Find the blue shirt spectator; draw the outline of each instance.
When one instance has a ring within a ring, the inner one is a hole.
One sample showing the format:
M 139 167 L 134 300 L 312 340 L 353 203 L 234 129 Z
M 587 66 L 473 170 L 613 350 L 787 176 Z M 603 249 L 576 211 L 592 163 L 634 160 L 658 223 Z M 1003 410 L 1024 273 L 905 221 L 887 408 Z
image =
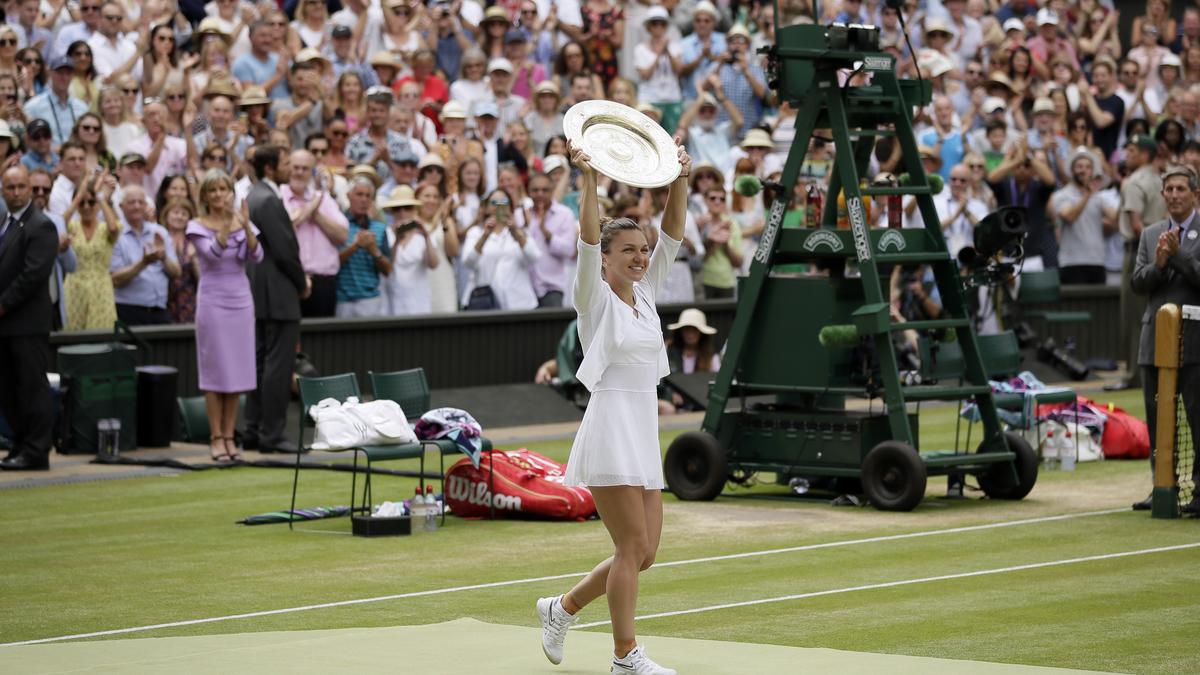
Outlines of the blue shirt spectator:
M 348 302 L 381 297 L 380 279 L 376 263 L 370 252 L 360 246 L 342 263 L 337 276 L 337 300 L 339 304 Z M 366 217 L 359 219 L 347 210 L 346 215 L 349 222 L 348 238 L 341 248 L 345 250 L 354 244 L 357 236 L 364 228 L 372 234 L 380 251 L 387 251 L 387 227 L 384 222 Z
M 702 57 L 704 50 L 703 42 L 695 31 L 681 40 L 682 59 L 685 64 L 690 64 L 699 58 L 700 62 L 692 73 L 682 78 L 684 100 L 690 101 L 697 96 L 696 80 L 706 78 L 715 63 L 713 59 L 724 53 L 727 47 L 724 33 L 714 32 L 710 34 L 709 57 Z
M 52 135 L 53 144 L 58 147 L 68 139 L 77 119 L 88 111 L 87 103 L 66 94 L 65 86 L 61 93 L 54 93 L 54 79 L 63 77 L 56 72 L 51 73 L 52 85 L 48 90 L 29 99 L 22 108 L 28 118 L 41 118 L 48 122 Z M 69 86 L 70 77 L 66 81 Z
M 264 85 L 276 75 L 280 56 L 274 52 L 268 52 L 265 61 L 260 59 L 251 51 L 240 56 L 234 61 L 231 71 L 232 76 L 244 85 L 251 84 Z M 268 92 L 268 96 L 272 98 L 286 98 L 290 95 L 287 86 L 287 78 L 282 76 Z
M 111 273 L 134 264 L 143 259 L 146 251 L 152 248 L 161 247 L 165 249 L 166 259 L 177 265 L 177 258 L 167 230 L 157 223 L 143 222 L 138 231 L 126 224 L 114 245 L 110 267 Z M 163 261 L 156 261 L 147 265 L 129 283 L 114 288 L 115 303 L 165 310 L 168 296 L 168 276 Z
M 749 78 L 753 78 L 761 87 L 766 88 L 766 76 L 762 67 L 752 61 L 744 74 L 728 63 L 722 63 L 719 74 L 725 94 L 743 115 L 743 122 L 739 136 L 743 136 L 752 128 L 759 124 L 763 115 L 764 105 L 762 99 L 756 94 Z M 729 119 L 727 111 L 722 108 L 719 113 L 719 121 L 723 122 Z

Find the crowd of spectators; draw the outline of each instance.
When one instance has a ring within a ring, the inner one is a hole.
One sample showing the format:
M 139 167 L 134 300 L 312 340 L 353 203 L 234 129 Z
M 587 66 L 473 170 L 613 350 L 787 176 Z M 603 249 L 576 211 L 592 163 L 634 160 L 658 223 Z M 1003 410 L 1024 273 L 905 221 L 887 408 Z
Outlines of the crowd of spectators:
M 290 172 L 279 185 L 312 287 L 301 308 L 305 317 L 355 317 L 562 306 L 572 282 L 579 197 L 575 170 L 567 163 L 562 113 L 577 101 L 604 98 L 634 106 L 683 138 L 695 164 L 685 240 L 663 302 L 732 297 L 766 220 L 763 196 L 745 197 L 731 190 L 736 176 L 776 177 L 791 146 L 797 110 L 773 97 L 758 47 L 774 41 L 774 3 L 696 0 L 450 0 L 289 0 L 283 3 L 218 0 L 202 5 L 171 0 L 9 0 L 0 43 L 0 164 L 28 167 L 35 197 L 59 226 L 64 262 L 55 293 L 61 329 L 108 328 L 116 316 L 130 324 L 193 322 L 200 262 L 185 226 L 200 213 L 199 184 L 209 169 L 223 169 L 234 179 L 234 207 L 241 210 L 254 179 L 251 160 L 257 147 L 290 148 Z M 843 21 L 876 24 L 902 78 L 920 75 L 933 83 L 933 102 L 914 116 L 924 166 L 947 180 L 935 206 L 952 250 L 970 243 L 973 225 L 999 204 L 1029 207 L 1028 268 L 1059 267 L 1063 283 L 1120 284 L 1141 227 L 1165 217 L 1157 172 L 1169 161 L 1200 167 L 1200 9 L 1188 7 L 1177 20 L 1164 0 L 1149 0 L 1143 15 L 1124 22 L 1107 0 L 906 0 L 900 15 L 877 0 L 832 0 L 814 17 L 807 1 L 780 0 L 782 23 Z M 666 198 L 664 190 L 635 190 L 602 178 L 600 202 L 607 215 L 634 217 L 654 236 Z M 836 148 L 819 137 L 811 142 L 787 221 L 802 224 L 811 197 L 824 191 Z M 899 145 L 882 137 L 871 159 L 870 176 L 901 171 Z M 903 226 L 923 225 L 912 199 L 904 205 Z M 873 225 L 886 225 L 886 206 L 871 210 Z

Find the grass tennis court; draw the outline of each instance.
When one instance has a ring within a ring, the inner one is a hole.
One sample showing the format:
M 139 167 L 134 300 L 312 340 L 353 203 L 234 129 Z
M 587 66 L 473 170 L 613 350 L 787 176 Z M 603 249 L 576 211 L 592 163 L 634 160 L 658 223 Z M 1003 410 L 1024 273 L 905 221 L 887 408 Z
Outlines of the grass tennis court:
M 1083 464 L 1074 474 L 1044 473 L 1030 497 L 1018 503 L 936 499 L 945 482 L 931 480 L 929 497 L 914 513 L 886 513 L 789 497 L 785 488 L 769 485 L 730 493 L 713 503 L 679 503 L 668 496 L 659 565 L 644 574 L 639 615 L 671 614 L 638 621 L 642 635 L 1124 672 L 1192 672 L 1200 614 L 1194 591 L 1200 557 L 1200 547 L 1200 522 L 1158 521 L 1127 509 L 1150 488 L 1146 462 Z M 238 518 L 287 506 L 291 472 L 249 468 L 0 491 L 0 608 L 0 642 L 7 643 L 212 618 L 205 622 L 101 637 L 119 639 L 391 627 L 469 619 L 495 624 L 532 627 L 534 599 L 566 588 L 574 577 L 537 581 L 542 577 L 584 573 L 610 549 L 602 524 L 451 520 L 435 535 L 376 539 L 351 538 L 345 518 L 302 524 L 293 533 L 283 525 L 235 526 Z M 302 477 L 300 505 L 335 505 L 345 500 L 347 475 L 313 470 Z M 949 446 L 955 431 L 950 407 L 922 410 L 922 446 Z M 413 480 L 381 476 L 375 483 L 376 499 L 411 496 Z M 599 672 L 605 664 L 572 657 L 570 637 L 566 672 Z M 565 461 L 569 441 L 529 444 L 530 448 Z M 1104 397 L 1140 415 L 1140 391 Z M 446 672 L 491 672 L 481 664 L 457 664 L 449 653 Z M 584 623 L 607 620 L 602 600 L 582 613 Z M 0 670 L 15 672 L 4 665 L 19 650 L 0 648 Z M 535 633 L 528 644 L 510 645 L 541 657 Z M 298 610 L 306 606 L 363 599 L 374 601 Z M 296 610 L 236 619 L 232 615 L 290 609 Z M 711 672 L 742 672 L 737 663 Z M 786 549 L 747 557 L 720 556 Z M 605 635 L 607 625 L 583 629 Z

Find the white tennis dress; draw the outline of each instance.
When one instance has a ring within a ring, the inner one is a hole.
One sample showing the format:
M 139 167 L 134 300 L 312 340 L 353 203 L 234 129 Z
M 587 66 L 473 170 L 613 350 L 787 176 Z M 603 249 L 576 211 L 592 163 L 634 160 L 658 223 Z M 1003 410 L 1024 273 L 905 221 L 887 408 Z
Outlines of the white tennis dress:
M 635 308 L 628 305 L 601 278 L 601 247 L 578 241 L 578 270 L 574 287 L 574 300 L 578 315 L 578 331 L 585 355 L 576 376 L 590 391 L 591 397 L 572 447 L 565 476 L 565 485 L 594 487 L 628 485 L 661 491 L 664 486 L 658 431 L 657 384 L 669 372 L 660 321 L 654 299 L 666 281 L 681 242 L 660 234 L 643 280 L 634 285 Z

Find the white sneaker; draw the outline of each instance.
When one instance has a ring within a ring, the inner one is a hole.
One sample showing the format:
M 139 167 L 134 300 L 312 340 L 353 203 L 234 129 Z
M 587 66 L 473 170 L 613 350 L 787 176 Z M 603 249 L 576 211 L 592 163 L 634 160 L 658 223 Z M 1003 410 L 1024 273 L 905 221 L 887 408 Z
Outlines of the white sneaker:
M 622 659 L 614 658 L 611 671 L 612 675 L 677 675 L 675 670 L 663 667 L 651 660 L 645 653 L 641 645 L 637 645 Z
M 562 663 L 565 637 L 570 626 L 578 621 L 578 616 L 569 614 L 562 606 L 560 597 L 548 597 L 537 600 L 536 609 L 542 626 L 542 644 L 544 653 L 550 662 L 556 665 Z

